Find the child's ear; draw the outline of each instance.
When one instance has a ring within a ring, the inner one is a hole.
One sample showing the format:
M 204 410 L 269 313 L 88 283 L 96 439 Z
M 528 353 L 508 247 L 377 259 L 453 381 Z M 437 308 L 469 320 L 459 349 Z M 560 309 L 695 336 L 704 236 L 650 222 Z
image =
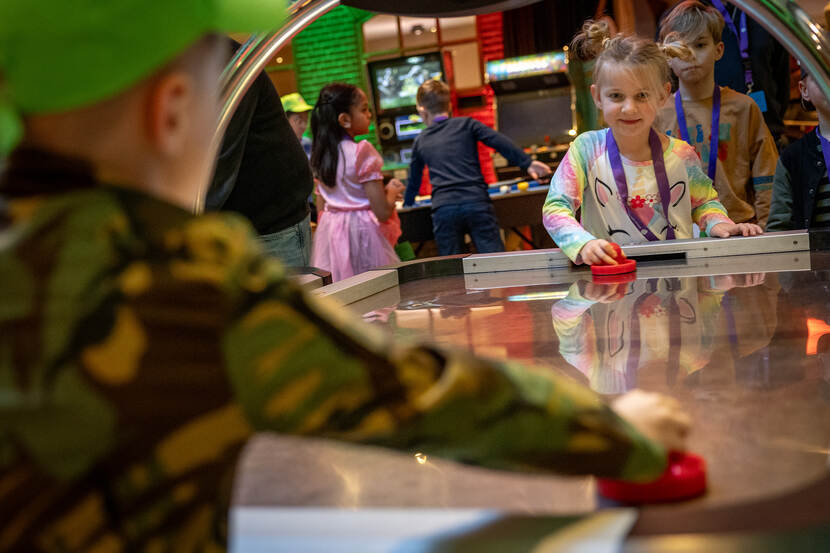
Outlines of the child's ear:
M 805 79 L 803 79 L 798 81 L 798 85 L 799 91 L 803 100 L 808 102 L 811 101 L 809 96 L 809 92 L 806 85 Z
M 598 110 L 602 110 L 601 106 L 600 91 L 596 84 L 591 84 L 590 89 L 591 95 Z
M 663 86 L 663 103 L 671 94 L 671 88 L 672 86 L 670 82 L 666 82 Z
M 721 59 L 724 53 L 724 51 L 725 47 L 723 42 L 721 41 L 720 41 L 716 44 L 715 49 L 715 61 L 717 61 Z
M 663 84 L 663 86 L 657 88 L 657 95 L 655 103 L 654 101 L 654 106 L 658 111 L 663 108 L 671 94 L 671 83 L 667 82 Z
M 801 105 L 803 110 L 807 112 L 811 112 L 816 110 L 816 107 L 813 103 L 811 99 L 809 89 L 806 80 L 810 77 L 806 77 L 803 79 L 799 80 L 798 85 L 801 96 Z
M 193 123 L 192 106 L 195 99 L 194 84 L 190 76 L 182 72 L 173 72 L 156 82 L 149 92 L 148 129 L 150 139 L 156 149 L 168 156 L 180 155 L 186 145 L 190 128 Z
M 340 126 L 346 129 L 349 129 L 351 125 L 351 118 L 349 114 L 344 112 L 338 115 L 338 122 Z

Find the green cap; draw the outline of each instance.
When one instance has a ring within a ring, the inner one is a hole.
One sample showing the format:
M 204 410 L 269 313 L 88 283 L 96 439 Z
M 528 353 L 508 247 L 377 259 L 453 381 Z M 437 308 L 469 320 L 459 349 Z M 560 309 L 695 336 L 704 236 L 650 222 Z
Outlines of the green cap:
M 281 97 L 282 105 L 285 112 L 301 113 L 311 111 L 313 108 L 305 102 L 302 96 L 298 93 L 292 93 Z
M 6 151 L 18 141 L 22 128 L 18 114 L 30 114 L 67 111 L 96 103 L 126 90 L 170 61 L 205 35 L 212 32 L 249 32 L 270 30 L 279 27 L 285 17 L 287 0 L 1 0 L 0 5 L 0 147 Z

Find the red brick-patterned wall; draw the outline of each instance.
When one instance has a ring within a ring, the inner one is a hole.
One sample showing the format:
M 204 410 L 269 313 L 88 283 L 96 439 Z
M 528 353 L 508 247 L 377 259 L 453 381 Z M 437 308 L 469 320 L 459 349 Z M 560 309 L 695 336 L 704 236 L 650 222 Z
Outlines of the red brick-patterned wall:
M 483 72 L 486 61 L 504 59 L 503 17 L 501 12 L 477 16 L 477 25 L 479 48 Z M 495 127 L 495 115 L 493 107 L 493 90 L 486 84 L 481 90 L 481 94 L 485 99 L 484 105 L 477 108 L 467 109 L 460 113 L 478 120 L 491 127 Z M 479 154 L 482 171 L 486 181 L 490 183 L 497 181 L 491 157 L 492 149 L 479 144 Z

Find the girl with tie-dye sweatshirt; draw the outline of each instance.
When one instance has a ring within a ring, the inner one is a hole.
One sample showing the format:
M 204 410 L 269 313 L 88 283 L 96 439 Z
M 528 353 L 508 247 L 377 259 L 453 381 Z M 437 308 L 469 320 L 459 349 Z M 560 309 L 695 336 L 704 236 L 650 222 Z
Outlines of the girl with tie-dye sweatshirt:
M 670 75 L 667 56 L 687 57 L 692 54 L 684 44 L 673 44 L 660 47 L 651 41 L 631 36 L 609 38 L 607 25 L 588 21 L 572 44 L 571 52 L 585 59 L 597 56 L 591 93 L 609 128 L 583 133 L 575 139 L 556 171 L 543 210 L 544 225 L 558 246 L 576 263 L 597 264 L 615 264 L 610 240 L 621 244 L 693 237 L 692 224 L 697 224 L 710 236 L 755 235 L 763 232 L 759 226 L 750 223 L 734 224 L 719 201 L 711 181 L 702 170 L 695 150 L 686 143 L 656 132 L 651 128 L 657 112 L 670 95 Z M 581 224 L 574 217 L 581 208 Z

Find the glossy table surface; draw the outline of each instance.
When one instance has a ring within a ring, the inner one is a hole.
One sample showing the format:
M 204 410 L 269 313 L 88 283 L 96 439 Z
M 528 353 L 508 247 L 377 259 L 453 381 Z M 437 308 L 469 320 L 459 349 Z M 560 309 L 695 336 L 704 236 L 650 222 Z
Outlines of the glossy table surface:
M 707 269 L 687 277 L 676 261 L 641 263 L 641 278 L 619 285 L 595 285 L 589 273 L 521 272 L 447 276 L 411 281 L 356 302 L 348 307 L 399 339 L 417 339 L 470 350 L 479 355 L 517 360 L 544 366 L 566 375 L 611 398 L 636 386 L 676 397 L 695 421 L 688 447 L 708 462 L 709 489 L 706 495 L 691 502 L 647 508 L 656 522 L 642 534 L 685 531 L 705 531 L 717 528 L 718 520 L 696 523 L 693 512 L 732 513 L 736 529 L 755 529 L 751 514 L 754 503 L 775 505 L 775 501 L 825 484 L 830 443 L 830 329 L 830 254 L 817 253 L 786 257 L 769 272 L 749 273 L 753 257 L 743 256 L 741 274 L 728 274 L 737 261 L 729 257 L 707 260 Z M 251 445 L 243 463 L 236 499 L 237 505 L 360 508 L 486 508 L 517 514 L 544 515 L 586 513 L 606 505 L 597 498 L 594 479 L 498 472 L 403 453 L 309 439 L 263 436 Z M 830 520 L 830 512 L 824 504 L 810 507 L 813 524 Z M 806 517 L 793 511 L 784 529 L 797 527 Z M 802 505 L 797 498 L 786 505 Z

